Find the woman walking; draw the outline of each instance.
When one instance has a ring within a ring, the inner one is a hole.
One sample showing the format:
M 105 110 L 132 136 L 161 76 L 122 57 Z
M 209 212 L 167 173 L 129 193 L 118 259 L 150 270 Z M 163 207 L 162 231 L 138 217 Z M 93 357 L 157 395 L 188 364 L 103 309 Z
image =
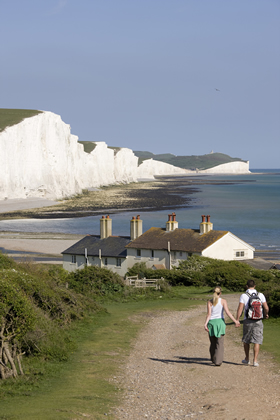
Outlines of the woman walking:
M 217 286 L 214 290 L 213 298 L 207 302 L 207 314 L 204 327 L 209 334 L 210 344 L 210 356 L 211 360 L 216 366 L 220 366 L 223 362 L 224 350 L 224 338 L 226 327 L 224 319 L 224 311 L 230 319 L 235 323 L 236 327 L 240 327 L 240 322 L 236 320 L 229 310 L 226 300 L 221 298 L 221 287 Z

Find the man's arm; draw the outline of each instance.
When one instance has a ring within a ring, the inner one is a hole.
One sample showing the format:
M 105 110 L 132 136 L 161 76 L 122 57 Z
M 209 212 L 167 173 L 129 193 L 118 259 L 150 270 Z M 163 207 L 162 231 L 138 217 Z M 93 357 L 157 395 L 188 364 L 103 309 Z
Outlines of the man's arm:
M 268 312 L 269 314 L 269 308 L 267 304 L 267 302 L 263 302 L 262 304 L 264 309 L 264 316 L 266 319 L 269 318 Z
M 240 301 L 237 311 L 236 319 L 238 322 L 242 314 L 244 307 L 244 303 L 241 303 Z

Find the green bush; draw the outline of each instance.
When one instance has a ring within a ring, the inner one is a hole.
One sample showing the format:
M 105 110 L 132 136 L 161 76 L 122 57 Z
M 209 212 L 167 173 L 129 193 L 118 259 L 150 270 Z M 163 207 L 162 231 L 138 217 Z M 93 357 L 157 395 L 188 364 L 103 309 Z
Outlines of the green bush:
M 88 294 L 98 296 L 110 295 L 117 292 L 121 292 L 124 287 L 124 283 L 121 277 L 117 274 L 105 268 L 101 268 L 96 266 L 90 266 L 83 269 L 70 273 L 68 279 L 69 288 L 74 290 L 76 292 L 81 293 L 86 295 Z

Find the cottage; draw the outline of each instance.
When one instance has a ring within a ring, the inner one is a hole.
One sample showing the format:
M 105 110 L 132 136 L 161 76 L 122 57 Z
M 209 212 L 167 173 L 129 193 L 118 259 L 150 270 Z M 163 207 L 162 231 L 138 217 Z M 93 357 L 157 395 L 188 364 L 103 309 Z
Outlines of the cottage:
M 103 216 L 100 220 L 100 236 L 88 235 L 78 242 L 63 252 L 63 267 L 70 272 L 92 264 L 101 267 L 105 267 L 123 276 L 136 263 L 143 262 L 150 268 L 156 269 L 163 268 L 169 269 L 179 265 L 180 260 L 185 260 L 192 255 L 197 255 L 224 260 L 249 260 L 254 258 L 254 248 L 228 231 L 215 231 L 208 215 L 203 215 L 199 229 L 185 229 L 179 228 L 175 213 L 171 213 L 168 217 L 165 228 L 157 228 L 153 227 L 142 234 L 142 221 L 139 216 L 133 217 L 130 223 L 130 236 L 112 236 L 112 218 Z
M 112 220 L 108 215 L 107 217 L 103 216 L 100 220 L 100 236 L 94 235 L 88 235 L 69 248 L 62 252 L 63 258 L 63 268 L 69 271 L 73 271 L 84 268 L 84 267 L 94 265 L 107 268 L 117 273 L 124 277 L 128 269 L 127 264 L 127 252 L 126 245 L 128 244 L 142 234 L 142 220 L 140 220 L 140 216 L 133 217 L 130 223 L 131 231 L 130 237 L 126 236 L 112 236 Z
M 193 254 L 223 260 L 242 260 L 254 258 L 254 248 L 228 231 L 217 231 L 213 230 L 213 225 L 210 221 L 210 216 L 202 216 L 202 220 L 199 229 L 179 229 L 175 213 L 171 213 L 166 224 L 166 228 L 151 228 L 143 234 L 133 241 L 126 245 L 127 253 L 128 267 L 132 266 L 137 262 L 145 262 L 148 268 L 156 268 L 158 264 L 164 265 L 168 269 L 178 265 L 180 260 L 185 260 Z

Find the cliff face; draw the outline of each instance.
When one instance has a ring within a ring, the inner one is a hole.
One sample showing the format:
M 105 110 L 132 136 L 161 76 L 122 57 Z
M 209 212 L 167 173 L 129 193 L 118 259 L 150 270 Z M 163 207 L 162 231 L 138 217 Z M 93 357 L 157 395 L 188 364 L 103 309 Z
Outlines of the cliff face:
M 58 115 L 48 112 L 43 112 L 33 117 L 27 118 L 20 123 L 11 127 L 7 127 L 0 135 L 0 199 L 10 198 L 41 197 L 55 199 L 61 198 L 79 193 L 84 189 L 93 188 L 110 184 L 134 182 L 141 178 L 153 178 L 153 175 L 186 174 L 191 172 L 168 164 L 150 159 L 143 162 L 138 168 L 138 159 L 130 149 L 123 148 L 116 151 L 107 147 L 106 143 L 98 142 L 92 153 L 85 153 L 82 145 L 78 143 L 78 137 L 71 134 L 69 125 L 65 124 Z

